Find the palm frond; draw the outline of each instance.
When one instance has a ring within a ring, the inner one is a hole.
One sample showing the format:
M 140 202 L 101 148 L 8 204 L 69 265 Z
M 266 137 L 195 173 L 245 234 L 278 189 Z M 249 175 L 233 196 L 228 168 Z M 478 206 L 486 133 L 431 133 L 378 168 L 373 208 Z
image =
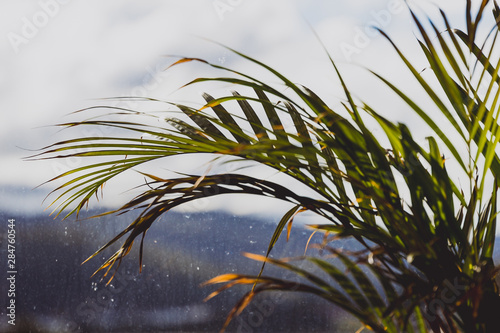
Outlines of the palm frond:
M 257 275 L 220 275 L 206 284 L 226 283 L 213 296 L 231 287 L 244 284 L 253 286 L 230 313 L 227 323 L 244 309 L 258 293 L 275 290 L 308 292 L 321 297 L 353 314 L 369 329 L 379 332 L 427 332 L 489 332 L 495 316 L 480 315 L 480 310 L 500 302 L 494 278 L 497 272 L 492 259 L 495 239 L 500 162 L 497 149 L 500 138 L 500 61 L 494 52 L 499 30 L 498 20 L 485 40 L 479 40 L 479 29 L 490 1 L 482 1 L 476 13 L 472 12 L 472 2 L 468 0 L 465 7 L 467 30 L 455 30 L 444 11 L 439 12 L 445 31 L 440 31 L 436 21 L 425 22 L 410 8 L 410 13 L 420 37 L 418 44 L 428 64 L 427 79 L 385 32 L 381 32 L 427 98 L 427 103 L 415 99 L 398 84 L 381 74 L 370 72 L 427 125 L 432 132 L 425 145 L 419 144 L 405 124 L 395 123 L 371 106 L 354 98 L 348 83 L 331 57 L 331 63 L 345 94 L 340 110 L 334 110 L 309 88 L 296 84 L 266 64 L 230 48 L 228 50 L 266 71 L 281 82 L 279 89 L 250 75 L 196 58 L 182 58 L 170 67 L 196 61 L 221 71 L 222 76 L 196 78 L 185 86 L 208 82 L 223 82 L 245 91 L 253 91 L 254 95 L 243 95 L 235 91 L 229 95 L 216 98 L 203 93 L 204 105 L 200 108 L 172 103 L 178 110 L 179 118 L 170 114 L 145 114 L 117 108 L 101 117 L 61 124 L 63 128 L 91 126 L 116 130 L 124 136 L 82 137 L 61 141 L 45 148 L 32 159 L 92 158 L 92 162 L 64 173 L 50 180 L 63 182 L 53 192 L 58 194 L 53 202 L 57 215 L 69 209 L 66 217 L 79 212 L 107 183 L 122 173 L 138 170 L 146 179 L 140 194 L 121 207 L 105 214 L 141 211 L 140 215 L 126 228 L 89 258 L 93 258 L 124 237 L 122 245 L 98 270 L 106 270 L 105 275 L 129 253 L 137 237 L 141 236 L 141 253 L 146 232 L 159 217 L 175 207 L 203 198 L 226 194 L 248 194 L 285 201 L 294 206 L 283 215 L 271 237 L 265 256 L 246 255 L 264 264 Z M 302 194 L 272 179 L 259 179 L 240 172 L 195 175 L 185 174 L 170 178 L 140 170 L 150 162 L 187 154 L 208 154 L 253 162 L 273 169 L 306 187 L 310 192 Z M 313 230 L 336 235 L 317 248 L 327 256 L 299 258 L 313 264 L 315 270 L 309 271 L 292 264 L 290 259 L 274 259 L 269 255 L 287 225 L 287 239 L 294 216 L 305 209 L 325 218 L 325 224 L 311 225 Z M 266 262 L 303 278 L 301 283 L 263 275 Z M 363 247 L 359 252 L 347 254 L 335 248 L 334 239 L 354 238 Z M 368 118 L 381 126 L 382 135 L 374 135 L 364 122 Z M 445 302 L 442 295 L 449 291 L 450 284 L 455 284 L 457 293 Z M 470 187 L 465 190 L 457 186 L 464 175 Z M 493 18 L 499 18 L 499 6 L 493 1 Z M 232 112 L 231 103 L 241 112 Z M 403 189 L 409 190 L 408 198 L 403 195 Z M 444 303 L 437 312 L 436 302 Z M 444 154 L 450 154 L 451 164 Z

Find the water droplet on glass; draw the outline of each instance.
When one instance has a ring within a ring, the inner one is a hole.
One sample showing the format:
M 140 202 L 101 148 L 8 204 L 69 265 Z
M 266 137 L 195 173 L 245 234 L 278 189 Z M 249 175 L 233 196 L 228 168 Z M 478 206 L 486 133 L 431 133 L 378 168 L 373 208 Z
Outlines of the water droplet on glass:
M 371 266 L 374 262 L 374 256 L 372 252 L 371 251 L 368 257 L 368 262 Z
M 414 259 L 414 255 L 413 253 L 409 253 L 411 254 L 408 254 L 407 259 L 407 261 L 410 265 L 413 261 Z

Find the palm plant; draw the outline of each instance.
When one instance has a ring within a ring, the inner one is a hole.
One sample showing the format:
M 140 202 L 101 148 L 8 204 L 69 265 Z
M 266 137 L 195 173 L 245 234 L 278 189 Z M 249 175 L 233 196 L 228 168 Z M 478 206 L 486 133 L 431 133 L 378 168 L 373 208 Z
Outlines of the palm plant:
M 223 72 L 222 76 L 197 78 L 186 85 L 208 82 L 225 82 L 252 93 L 241 95 L 237 93 L 217 98 L 204 94 L 205 104 L 202 108 L 173 104 L 185 116 L 184 120 L 165 114 L 146 114 L 153 119 L 167 120 L 159 123 L 144 122 L 144 113 L 110 106 L 110 113 L 83 121 L 63 123 L 61 127 L 90 126 L 113 128 L 127 133 L 119 137 L 80 137 L 59 142 L 45 148 L 38 158 L 98 157 L 102 159 L 63 173 L 52 180 L 65 180 L 53 191 L 59 193 L 53 204 L 58 215 L 66 210 L 66 217 L 78 213 L 107 182 L 118 175 L 154 160 L 192 153 L 231 157 L 235 160 L 250 160 L 274 169 L 305 185 L 314 195 L 296 193 L 284 184 L 251 176 L 241 172 L 187 175 L 166 179 L 160 175 L 142 172 L 147 179 L 140 194 L 121 207 L 105 214 L 122 213 L 137 209 L 142 212 L 130 225 L 96 252 L 91 258 L 124 237 L 123 245 L 99 268 L 106 275 L 129 253 L 136 238 L 141 235 L 141 253 L 146 232 L 159 216 L 182 204 L 215 195 L 244 193 L 280 199 L 294 205 L 282 218 L 272 236 L 265 256 L 245 254 L 250 258 L 263 262 L 262 270 L 255 275 L 225 274 L 214 278 L 205 284 L 224 284 L 209 297 L 237 285 L 248 285 L 249 290 L 229 314 L 226 324 L 246 307 L 258 293 L 270 291 L 290 291 L 312 293 L 344 309 L 359 319 L 365 328 L 378 332 L 492 332 L 499 324 L 500 297 L 495 278 L 497 270 L 492 259 L 495 239 L 500 162 L 496 149 L 499 141 L 500 59 L 495 51 L 500 24 L 494 24 L 487 36 L 480 37 L 484 14 L 491 8 L 496 23 L 500 21 L 500 9 L 495 2 L 484 0 L 475 10 L 470 0 L 466 4 L 466 30 L 453 29 L 447 15 L 441 11 L 443 32 L 432 19 L 426 24 L 410 9 L 413 20 L 420 35 L 418 42 L 428 62 L 426 79 L 390 38 L 381 31 L 431 103 L 416 101 L 383 75 L 371 72 L 426 123 L 432 131 L 425 145 L 419 144 L 405 124 L 392 122 L 366 103 L 355 99 L 334 62 L 330 59 L 345 93 L 342 109 L 335 111 L 310 89 L 296 84 L 269 66 L 234 50 L 230 51 L 274 75 L 282 84 L 277 88 L 250 75 L 196 58 L 183 58 L 172 65 L 196 61 Z M 326 234 L 323 244 L 316 245 L 325 255 L 275 259 L 268 255 L 285 228 L 289 234 L 294 216 L 306 210 L 323 216 L 325 223 L 309 227 Z M 264 275 L 266 262 L 301 276 L 300 282 Z M 364 248 L 360 251 L 348 252 L 336 248 L 334 240 L 353 237 Z M 384 133 L 377 138 L 365 123 L 374 120 Z M 242 112 L 241 117 L 229 112 L 225 106 L 235 100 Z M 309 271 L 298 266 L 301 261 L 311 262 L 317 268 Z M 467 179 L 467 188 L 456 186 L 459 179 Z M 431 114 L 437 112 L 443 117 L 438 124 Z M 443 151 L 451 156 L 446 161 Z M 286 120 L 294 124 L 285 127 Z

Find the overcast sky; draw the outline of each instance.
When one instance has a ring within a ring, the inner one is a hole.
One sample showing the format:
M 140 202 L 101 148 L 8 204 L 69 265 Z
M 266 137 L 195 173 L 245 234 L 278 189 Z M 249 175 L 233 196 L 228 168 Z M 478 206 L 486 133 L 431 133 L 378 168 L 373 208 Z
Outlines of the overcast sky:
M 203 58 L 245 71 L 248 63 L 206 39 L 222 43 L 271 65 L 292 79 L 313 89 L 329 102 L 334 103 L 342 98 L 336 77 L 312 31 L 316 31 L 358 95 L 376 105 L 388 102 L 370 86 L 375 82 L 363 76 L 363 66 L 376 69 L 404 85 L 406 81 L 401 65 L 385 40 L 368 29 L 370 25 L 377 25 L 389 33 L 412 57 L 415 62 L 425 64 L 418 55 L 409 15 L 401 0 L 358 0 L 340 1 L 276 0 L 272 1 L 256 0 L 156 0 L 134 1 L 117 0 L 97 1 L 58 0 L 20 1 L 0 0 L 0 56 L 2 60 L 0 76 L 0 148 L 1 152 L 0 193 L 2 207 L 10 206 L 19 199 L 13 192 L 13 187 L 21 186 L 29 189 L 55 176 L 61 168 L 74 166 L 76 162 L 25 162 L 20 159 L 31 153 L 25 150 L 40 148 L 62 138 L 56 129 L 48 126 L 68 119 L 65 115 L 73 111 L 101 103 L 98 98 L 145 95 L 158 98 L 201 101 L 200 96 L 183 95 L 175 90 L 189 79 L 195 78 L 199 67 L 187 65 L 163 72 L 172 60 L 164 55 L 182 55 Z M 447 10 L 458 26 L 462 25 L 463 0 L 435 1 Z M 415 116 L 397 111 L 395 105 L 385 105 L 384 113 L 399 121 L 412 121 Z M 21 204 L 24 209 L 42 210 L 38 197 L 26 191 Z M 233 206 L 213 201 L 212 207 L 235 207 L 238 211 L 253 210 L 246 204 Z M 421 5 L 436 13 L 429 1 L 419 1 Z M 272 208 L 275 203 L 261 204 L 262 209 Z M 122 199 L 112 196 L 113 200 L 124 203 Z

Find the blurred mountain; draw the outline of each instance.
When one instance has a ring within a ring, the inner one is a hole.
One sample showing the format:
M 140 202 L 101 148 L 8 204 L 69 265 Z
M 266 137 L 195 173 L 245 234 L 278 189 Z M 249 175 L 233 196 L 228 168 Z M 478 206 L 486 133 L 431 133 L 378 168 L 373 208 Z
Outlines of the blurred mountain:
M 83 265 L 81 263 L 133 221 L 135 216 L 130 213 L 118 216 L 110 215 L 93 219 L 55 219 L 32 208 L 33 202 L 40 203 L 43 193 L 14 188 L 4 189 L 0 192 L 0 235 L 2 242 L 0 253 L 3 263 L 7 256 L 7 220 L 14 217 L 16 234 L 16 327 L 8 325 L 6 320 L 0 321 L 0 332 L 217 332 L 222 326 L 229 311 L 249 287 L 232 288 L 207 302 L 203 301 L 216 287 L 199 287 L 202 282 L 223 273 L 239 273 L 258 274 L 262 264 L 243 257 L 242 252 L 265 254 L 271 237 L 278 222 L 276 218 L 253 218 L 246 216 L 235 216 L 222 212 L 190 213 L 168 212 L 155 222 L 144 239 L 144 255 L 142 273 L 139 272 L 139 238 L 131 253 L 121 264 L 110 284 L 106 285 L 114 270 L 104 277 L 101 271 L 92 277 L 94 271 L 117 249 L 117 245 Z M 360 328 L 359 323 L 339 309 L 317 297 L 293 293 L 264 294 L 251 304 L 229 327 L 228 332 L 353 332 Z M 292 229 L 289 243 L 283 234 L 270 255 L 278 258 L 302 256 L 312 232 L 296 222 Z M 2 318 L 6 319 L 7 271 L 5 264 L 1 274 Z M 295 280 L 294 275 L 267 265 L 264 274 Z M 335 246 L 351 250 L 359 249 L 359 243 L 352 241 L 336 241 Z M 316 234 L 310 239 L 310 244 L 321 243 L 323 235 Z M 500 249 L 497 245 L 494 254 L 497 263 L 500 256 Z M 317 254 L 314 249 L 308 249 L 308 254 Z M 86 214 L 90 216 L 101 212 L 91 211 Z M 308 264 L 300 262 L 306 269 Z
M 4 319 L 0 325 L 1 332 L 218 332 L 230 310 L 248 288 L 231 289 L 206 302 L 202 301 L 217 287 L 200 287 L 201 283 L 221 273 L 244 273 L 255 274 L 259 272 L 261 264 L 241 256 L 241 252 L 265 253 L 277 222 L 230 215 L 222 212 L 187 214 L 168 212 L 155 223 L 145 237 L 142 273 L 139 273 L 138 239 L 131 254 L 123 261 L 110 284 L 105 286 L 113 271 L 106 277 L 100 272 L 91 278 L 94 271 L 116 250 L 116 246 L 83 265 L 81 263 L 134 220 L 132 215 L 111 216 L 82 220 L 54 220 L 46 214 L 20 216 L 18 211 L 11 213 L 2 211 L 0 218 L 6 225 L 9 218 L 16 218 L 16 326 L 7 325 Z M 265 295 L 254 302 L 230 325 L 228 332 L 331 332 L 355 331 L 360 326 L 343 312 L 318 298 L 307 295 L 273 293 Z M 298 225 L 293 228 L 290 241 L 282 236 L 271 253 L 275 257 L 302 256 L 311 232 Z M 294 279 L 293 275 L 267 265 L 265 274 Z M 2 273 L 2 295 L 7 295 L 6 272 L 5 268 Z M 338 246 L 354 249 L 356 242 L 341 242 Z M 3 244 L 0 253 L 2 258 L 7 258 L 7 247 Z M 318 234 L 311 239 L 311 243 L 321 242 L 322 236 Z M 6 228 L 2 226 L 1 235 L 3 240 L 7 239 Z M 6 318 L 6 306 L 2 306 L 1 315 Z

